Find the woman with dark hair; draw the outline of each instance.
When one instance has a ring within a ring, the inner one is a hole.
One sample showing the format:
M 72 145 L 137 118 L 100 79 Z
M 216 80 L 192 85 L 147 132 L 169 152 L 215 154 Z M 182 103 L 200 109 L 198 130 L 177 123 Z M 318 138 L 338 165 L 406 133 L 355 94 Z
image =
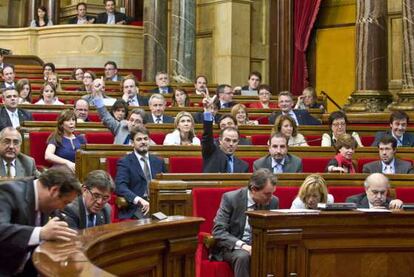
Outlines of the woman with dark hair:
M 47 140 L 47 147 L 45 153 L 45 160 L 49 161 L 55 165 L 64 165 L 71 169 L 75 173 L 75 156 L 76 150 L 80 148 L 82 144 L 86 144 L 86 140 L 83 135 L 75 135 L 76 121 L 76 113 L 72 110 L 64 110 L 59 116 L 57 120 L 57 126 L 55 130 L 49 137 Z
M 335 145 L 335 147 L 337 154 L 334 158 L 330 160 L 325 170 L 326 172 L 347 173 L 352 173 L 350 174 L 356 173 L 356 162 L 352 160 L 354 152 L 357 147 L 357 143 L 355 139 L 349 134 L 344 133 L 337 138 Z
M 52 26 L 53 24 L 53 22 L 49 19 L 47 14 L 47 10 L 45 6 L 41 6 L 37 9 L 37 13 L 35 15 L 35 19 L 31 21 L 30 26 L 31 27 L 39 27 Z
M 119 99 L 115 101 L 115 102 L 112 106 L 110 113 L 114 119 L 115 117 L 115 119 L 120 122 L 121 121 L 127 119 L 128 115 L 128 105 L 123 99 Z
M 296 121 L 288 115 L 281 115 L 279 116 L 278 116 L 275 122 L 272 132 L 272 134 L 277 133 L 282 133 L 288 140 L 288 146 L 309 146 L 306 141 L 305 137 L 302 134 L 298 133 Z
M 329 133 L 324 133 L 322 136 L 321 146 L 333 146 L 338 136 L 343 134 L 346 133 L 346 126 L 348 122 L 347 118 L 345 113 L 341 111 L 335 111 L 330 114 L 328 120 L 328 124 L 330 127 L 331 132 Z M 359 136 L 357 132 L 352 132 L 352 136 L 356 141 L 359 147 L 363 147 L 363 145 Z
M 189 107 L 190 105 L 190 100 L 187 92 L 182 88 L 176 88 L 173 93 L 172 96 L 172 102 L 171 107 Z
M 96 76 L 94 72 L 90 71 L 85 71 L 83 75 L 83 80 L 82 78 L 83 85 L 77 90 L 80 91 L 85 91 L 89 93 L 89 95 L 92 91 L 92 88 L 93 82 L 96 78 Z
M 83 81 L 84 71 L 82 68 L 76 67 L 78 68 L 74 68 L 71 74 L 72 80 Z
M 19 95 L 19 104 L 32 104 L 32 100 L 31 87 L 30 81 L 27 79 L 20 79 L 16 84 L 16 90 L 18 91 Z
M 270 103 L 272 93 L 271 92 L 270 86 L 263 84 L 258 87 L 258 92 L 259 102 L 255 102 L 250 104 L 249 106 L 250 108 L 263 109 L 273 109 L 278 107 L 277 103 L 271 102 Z
M 47 82 L 46 82 L 41 89 L 42 95 L 41 93 L 41 98 L 34 104 L 39 105 L 64 105 L 64 103 L 58 100 L 58 99 L 56 96 L 57 90 L 56 92 L 56 87 L 53 83 Z

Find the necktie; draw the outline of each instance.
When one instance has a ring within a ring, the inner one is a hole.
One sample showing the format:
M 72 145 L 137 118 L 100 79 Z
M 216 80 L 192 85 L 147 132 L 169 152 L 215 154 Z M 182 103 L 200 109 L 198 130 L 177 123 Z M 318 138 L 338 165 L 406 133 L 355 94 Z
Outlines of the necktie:
M 397 145 L 398 147 L 403 146 L 402 139 L 403 139 L 401 136 L 400 138 L 396 138 L 397 142 Z
M 283 173 L 283 165 L 279 162 L 276 161 L 276 163 L 273 168 L 273 173 Z
M 149 191 L 148 187 L 151 180 L 152 179 L 150 170 L 148 165 L 147 158 L 145 157 L 141 157 L 141 161 L 145 164 L 144 165 L 143 171 L 147 182 L 146 195 L 143 195 L 149 197 Z
M 386 165 L 384 169 L 384 172 L 383 173 L 389 174 L 393 173 L 392 170 L 392 166 L 390 165 Z
M 233 173 L 234 171 L 233 155 L 232 157 L 231 155 L 227 157 L 227 173 Z
M 298 125 L 299 125 L 298 121 L 294 112 L 292 111 L 291 110 L 288 114 L 294 121 L 295 119 L 295 123 Z
M 16 128 L 20 126 L 19 119 L 17 113 L 18 112 L 14 112 L 12 113 L 11 114 L 11 121 L 14 128 Z
M 130 135 L 128 134 L 123 144 L 125 145 L 129 145 L 130 143 Z
M 94 227 L 95 225 L 95 214 L 91 213 L 90 213 L 87 218 L 88 218 L 87 228 L 88 227 Z
M 12 177 L 11 170 L 11 162 L 7 162 L 6 165 L 6 176 L 8 177 Z
M 156 124 L 161 124 L 161 118 L 162 117 L 158 116 L 156 118 Z

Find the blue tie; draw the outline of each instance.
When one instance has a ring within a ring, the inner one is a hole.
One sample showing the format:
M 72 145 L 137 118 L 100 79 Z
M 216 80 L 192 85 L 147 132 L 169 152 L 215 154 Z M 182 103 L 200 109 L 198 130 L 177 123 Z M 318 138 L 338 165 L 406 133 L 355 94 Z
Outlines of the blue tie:
M 88 220 L 87 227 L 94 227 L 95 223 L 94 225 L 95 215 L 96 214 L 90 213 L 92 214 L 89 214 L 87 218 Z
M 128 134 L 123 144 L 125 145 L 129 145 L 130 143 L 130 135 Z
M 234 169 L 233 156 L 229 155 L 231 156 L 227 156 L 227 173 L 233 173 L 234 171 Z

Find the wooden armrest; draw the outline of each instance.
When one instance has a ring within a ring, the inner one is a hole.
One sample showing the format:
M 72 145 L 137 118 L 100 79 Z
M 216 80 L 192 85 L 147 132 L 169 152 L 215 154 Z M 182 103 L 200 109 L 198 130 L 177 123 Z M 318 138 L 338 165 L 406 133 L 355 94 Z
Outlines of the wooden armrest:
M 128 206 L 128 203 L 124 197 L 118 196 L 117 195 L 115 202 L 116 206 L 120 209 L 125 208 Z
M 203 242 L 204 246 L 208 249 L 210 249 L 214 247 L 216 242 L 213 236 L 211 235 L 206 235 L 205 237 L 204 235 Z

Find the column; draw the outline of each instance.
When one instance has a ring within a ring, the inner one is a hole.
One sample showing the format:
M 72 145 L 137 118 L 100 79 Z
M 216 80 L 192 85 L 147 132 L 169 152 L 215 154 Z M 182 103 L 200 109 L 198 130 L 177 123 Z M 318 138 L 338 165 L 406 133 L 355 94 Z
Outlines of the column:
M 390 102 L 392 97 L 388 90 L 387 65 L 387 0 L 357 0 L 356 38 L 356 91 L 352 93 L 348 104 L 344 107 L 346 111 L 353 112 L 372 112 L 383 111 Z
M 170 70 L 173 79 L 179 82 L 193 83 L 195 77 L 196 57 L 196 49 L 195 40 L 196 32 L 195 28 L 196 6 L 195 0 L 172 0 L 172 15 L 171 38 Z
M 43 5 L 47 8 L 48 14 L 49 19 L 51 19 L 54 25 L 60 24 L 59 23 L 60 5 L 60 0 L 44 0 L 43 3 Z M 36 11 L 37 13 L 37 10 Z
M 414 28 L 414 0 L 402 0 L 402 9 L 403 17 L 402 15 L 403 31 L 403 58 L 402 91 L 397 93 L 398 99 L 389 106 L 389 110 L 414 110 Z
M 144 56 L 143 77 L 143 81 L 155 81 L 155 76 L 158 71 L 167 71 L 167 28 L 168 16 L 167 11 L 168 1 L 162 0 L 144 0 Z

